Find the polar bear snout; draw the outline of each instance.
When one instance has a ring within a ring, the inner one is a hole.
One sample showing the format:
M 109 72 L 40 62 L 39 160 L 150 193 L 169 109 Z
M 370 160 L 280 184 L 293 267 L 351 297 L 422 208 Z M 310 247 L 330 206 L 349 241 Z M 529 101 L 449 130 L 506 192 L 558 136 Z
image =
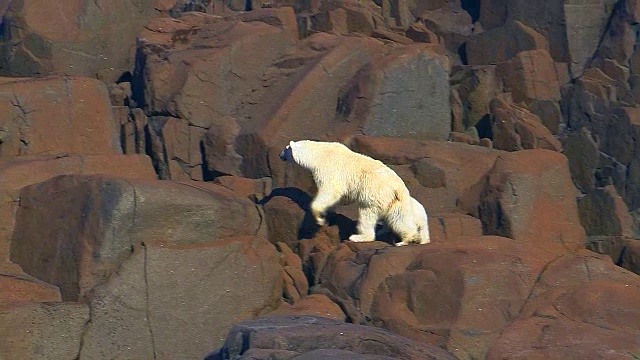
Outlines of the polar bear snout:
M 289 162 L 293 161 L 293 156 L 291 147 L 288 144 L 282 152 L 281 152 L 279 156 L 281 160 Z

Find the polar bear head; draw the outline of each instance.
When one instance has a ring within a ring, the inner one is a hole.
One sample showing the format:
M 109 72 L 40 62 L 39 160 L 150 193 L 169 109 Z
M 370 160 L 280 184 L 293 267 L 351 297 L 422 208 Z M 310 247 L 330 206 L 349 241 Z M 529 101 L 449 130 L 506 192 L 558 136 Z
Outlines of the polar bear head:
M 279 156 L 281 160 L 288 162 L 294 162 L 293 148 L 295 147 L 295 143 L 294 141 L 290 141 L 290 142 L 280 154 Z

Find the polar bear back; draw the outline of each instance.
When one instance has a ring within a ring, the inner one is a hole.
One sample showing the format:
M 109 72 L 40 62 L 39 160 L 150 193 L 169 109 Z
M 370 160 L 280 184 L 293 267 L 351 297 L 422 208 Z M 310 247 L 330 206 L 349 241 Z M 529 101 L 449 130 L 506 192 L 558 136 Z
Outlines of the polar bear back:
M 352 151 L 343 144 L 335 142 L 317 142 L 304 140 L 294 143 L 293 152 L 296 162 L 311 171 L 318 188 L 333 189 L 350 200 L 362 204 L 383 208 L 387 208 L 391 203 L 409 201 L 410 197 L 409 192 L 401 178 L 391 169 L 380 161 Z

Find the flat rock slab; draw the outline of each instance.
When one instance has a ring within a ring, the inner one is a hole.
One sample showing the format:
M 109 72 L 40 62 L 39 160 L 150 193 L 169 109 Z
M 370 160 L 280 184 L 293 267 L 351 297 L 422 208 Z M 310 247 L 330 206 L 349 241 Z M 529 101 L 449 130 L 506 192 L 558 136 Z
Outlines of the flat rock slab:
M 337 355 L 339 359 L 369 359 L 373 360 L 392 359 L 443 359 L 457 359 L 456 357 L 439 348 L 423 344 L 379 328 L 357 325 L 315 316 L 268 316 L 238 324 L 232 328 L 224 345 L 217 354 L 210 355 L 210 359 L 235 359 L 239 358 L 246 359 L 243 355 L 251 351 L 260 350 L 261 355 L 252 359 L 270 359 L 272 354 L 279 353 L 281 359 L 320 359 L 321 354 L 333 359 L 332 354 Z M 350 353 L 355 357 L 348 357 Z

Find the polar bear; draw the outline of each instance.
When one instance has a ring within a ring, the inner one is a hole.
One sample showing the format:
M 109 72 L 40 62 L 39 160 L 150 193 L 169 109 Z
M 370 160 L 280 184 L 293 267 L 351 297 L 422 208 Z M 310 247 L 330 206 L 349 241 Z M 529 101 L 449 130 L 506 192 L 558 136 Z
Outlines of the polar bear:
M 294 162 L 311 171 L 319 192 L 311 203 L 311 211 L 318 225 L 324 225 L 326 212 L 340 202 L 356 202 L 359 208 L 359 216 L 356 234 L 350 236 L 349 240 L 356 242 L 375 241 L 375 225 L 381 220 L 402 239 L 397 246 L 413 243 L 425 244 L 430 242 L 427 215 L 423 206 L 416 200 L 411 197 L 407 188 L 401 178 L 391 169 L 379 161 L 352 151 L 341 143 L 303 140 L 299 141 L 291 141 L 279 155 L 283 161 Z

